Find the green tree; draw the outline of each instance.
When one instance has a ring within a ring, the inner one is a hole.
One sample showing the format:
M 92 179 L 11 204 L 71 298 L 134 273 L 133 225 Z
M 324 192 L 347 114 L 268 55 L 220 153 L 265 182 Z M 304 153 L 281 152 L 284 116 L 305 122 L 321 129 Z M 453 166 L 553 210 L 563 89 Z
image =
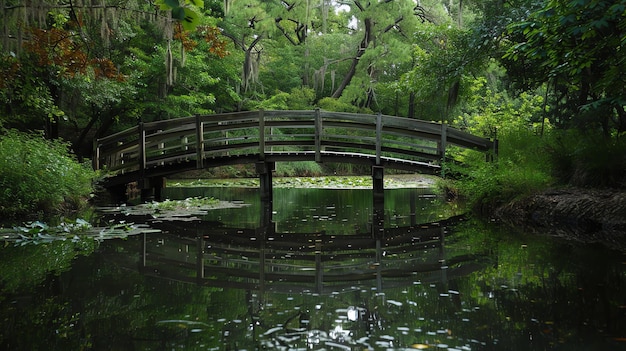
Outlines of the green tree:
M 60 136 L 72 141 L 75 149 L 82 155 L 90 155 L 91 138 L 110 132 L 111 128 L 133 126 L 141 117 L 147 120 L 185 116 L 194 113 L 209 113 L 215 108 L 216 99 L 211 90 L 219 90 L 223 97 L 232 97 L 227 86 L 230 76 L 216 73 L 229 71 L 213 69 L 211 64 L 227 55 L 225 44 L 212 16 L 219 15 L 221 10 L 215 1 L 207 1 L 207 9 L 202 10 L 203 1 L 188 1 L 175 6 L 174 1 L 159 2 L 164 11 L 157 11 L 153 3 L 129 2 L 120 7 L 116 2 L 105 2 L 96 5 L 80 2 L 47 1 L 40 4 L 6 4 L 0 19 L 4 21 L 7 35 L 2 38 L 2 56 L 0 60 L 0 73 L 5 79 L 0 80 L 1 122 L 5 127 L 16 127 L 23 130 L 44 129 L 49 137 Z M 194 13 L 192 22 L 178 18 L 177 11 Z M 21 38 L 17 42 L 10 38 Z
M 549 84 L 555 96 L 551 100 L 554 112 L 553 121 L 558 127 L 577 127 L 600 131 L 606 136 L 622 134 L 626 129 L 625 95 L 626 67 L 623 50 L 624 40 L 626 33 L 626 0 L 578 0 L 572 1 L 550 0 L 545 2 L 542 8 L 529 14 L 526 18 L 509 26 L 511 43 L 505 56 L 511 66 L 518 66 L 517 72 L 524 70 L 525 74 L 517 77 L 526 87 L 535 87 L 542 84 Z
M 120 59 L 124 54 L 121 44 L 134 36 L 130 23 L 147 14 L 150 8 L 132 1 L 124 7 L 108 2 L 97 5 L 86 4 L 82 2 L 45 1 L 37 4 L 25 3 L 5 4 L 0 19 L 6 25 L 2 39 L 0 73 L 7 78 L 0 88 L 0 95 L 4 125 L 25 130 L 34 129 L 46 130 L 48 137 L 69 137 L 76 143 L 77 150 L 90 131 L 94 127 L 108 115 L 119 115 L 107 111 L 118 110 L 124 94 L 132 100 L 133 88 L 127 85 L 125 76 L 118 70 Z M 104 121 L 101 125 L 110 125 Z

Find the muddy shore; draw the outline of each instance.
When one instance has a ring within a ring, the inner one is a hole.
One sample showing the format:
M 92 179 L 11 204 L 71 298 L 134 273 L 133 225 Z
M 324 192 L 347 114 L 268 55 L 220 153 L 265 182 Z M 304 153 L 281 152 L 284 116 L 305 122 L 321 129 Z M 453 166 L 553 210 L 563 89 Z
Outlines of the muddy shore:
M 492 218 L 512 226 L 521 227 L 527 231 L 547 232 L 551 235 L 588 243 L 600 243 L 616 249 L 626 251 L 626 190 L 608 189 L 558 188 L 532 195 L 495 208 L 490 214 Z

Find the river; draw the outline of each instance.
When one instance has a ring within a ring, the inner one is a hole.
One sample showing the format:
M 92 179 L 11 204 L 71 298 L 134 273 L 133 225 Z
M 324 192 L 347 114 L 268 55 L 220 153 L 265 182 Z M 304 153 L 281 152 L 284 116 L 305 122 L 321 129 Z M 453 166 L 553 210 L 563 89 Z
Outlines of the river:
M 136 234 L 55 240 L 5 241 L 0 253 L 1 264 L 0 350 L 279 350 L 626 350 L 626 254 L 598 244 L 586 244 L 461 217 L 429 189 L 394 189 L 385 191 L 384 210 L 373 206 L 370 189 L 275 189 L 273 207 L 263 206 L 255 188 L 165 188 L 167 198 L 213 197 L 232 202 L 233 206 L 190 214 L 134 211 L 129 207 L 109 207 L 93 216 L 94 226 L 116 228 L 146 223 Z

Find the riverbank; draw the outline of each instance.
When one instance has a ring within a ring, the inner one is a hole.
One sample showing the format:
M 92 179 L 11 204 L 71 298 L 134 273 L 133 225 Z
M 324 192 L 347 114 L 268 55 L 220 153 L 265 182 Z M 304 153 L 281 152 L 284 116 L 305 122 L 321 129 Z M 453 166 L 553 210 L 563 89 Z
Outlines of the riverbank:
M 589 243 L 601 243 L 620 250 L 626 251 L 626 190 L 610 189 L 593 189 L 571 187 L 565 188 L 551 189 L 510 202 L 494 209 L 490 214 L 493 219 L 517 227 L 521 227 L 527 231 L 547 232 L 552 235 Z

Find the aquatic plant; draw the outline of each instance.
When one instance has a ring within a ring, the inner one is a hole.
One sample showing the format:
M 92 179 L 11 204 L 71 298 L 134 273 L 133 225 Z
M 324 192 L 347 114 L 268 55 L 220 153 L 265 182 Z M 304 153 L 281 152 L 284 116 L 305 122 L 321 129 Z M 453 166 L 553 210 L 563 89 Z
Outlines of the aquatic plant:
M 163 201 L 159 202 L 155 201 L 145 205 L 148 209 L 161 210 L 166 210 L 173 211 L 171 210 L 190 209 L 199 208 L 212 207 L 218 204 L 221 201 L 212 197 L 192 197 L 181 200 L 171 200 L 167 199 Z
M 125 238 L 130 235 L 152 232 L 160 232 L 160 230 L 151 229 L 146 225 L 122 222 L 112 223 L 105 227 L 95 227 L 85 220 L 80 218 L 75 220 L 69 219 L 63 219 L 59 225 L 52 226 L 43 222 L 38 221 L 25 223 L 19 226 L 15 226 L 11 228 L 0 228 L 0 235 L 6 243 L 13 242 L 16 246 L 21 246 L 29 244 L 45 244 L 57 241 L 70 241 L 76 243 L 83 242 L 89 240 L 101 240 L 119 238 Z

